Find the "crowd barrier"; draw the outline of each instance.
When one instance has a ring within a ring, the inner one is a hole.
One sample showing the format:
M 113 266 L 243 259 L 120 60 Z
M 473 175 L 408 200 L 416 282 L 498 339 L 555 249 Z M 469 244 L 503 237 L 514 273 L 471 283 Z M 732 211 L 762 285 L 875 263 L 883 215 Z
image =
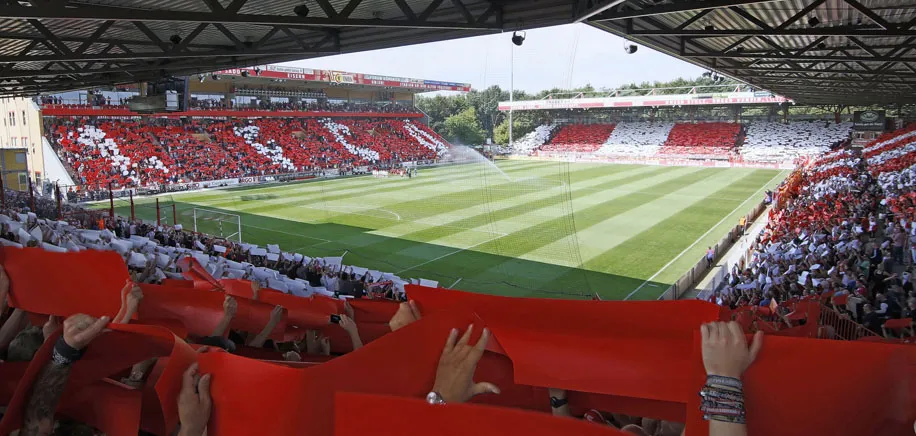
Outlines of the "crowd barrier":
M 520 156 L 514 155 L 509 158 L 516 159 L 555 160 L 559 159 L 571 162 L 622 164 L 661 166 L 682 166 L 728 168 L 788 169 L 796 168 L 796 163 L 792 161 L 768 162 L 732 161 L 723 159 L 679 158 L 664 158 L 608 157 L 595 156 L 589 153 L 558 153 L 540 152 L 535 156 Z
M 742 226 L 738 223 L 712 247 L 715 253 L 712 261 L 707 261 L 704 253 L 701 259 L 659 297 L 658 300 L 675 300 L 694 288 L 716 262 L 724 256 L 734 244 L 760 215 L 767 205 L 761 200 L 753 209 L 744 216 L 746 225 Z M 721 268 L 717 275 L 722 275 L 717 279 L 722 280 L 729 270 L 726 268 Z

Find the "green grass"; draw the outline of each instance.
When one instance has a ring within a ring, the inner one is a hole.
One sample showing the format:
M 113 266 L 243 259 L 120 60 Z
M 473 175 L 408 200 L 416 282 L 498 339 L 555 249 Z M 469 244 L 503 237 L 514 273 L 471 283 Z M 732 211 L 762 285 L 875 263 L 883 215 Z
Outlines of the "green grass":
M 638 288 L 632 299 L 655 299 L 697 261 L 708 246 L 713 244 L 762 198 L 763 189 L 777 185 L 786 173 L 774 170 L 644 166 L 530 161 L 503 161 L 494 166 L 488 162 L 422 170 L 416 179 L 360 177 L 219 190 L 159 197 L 164 221 L 171 223 L 174 203 L 179 223 L 191 230 L 195 207 L 241 216 L 243 241 L 263 245 L 276 242 L 285 250 L 314 256 L 338 256 L 346 251 L 344 263 L 395 273 L 404 278 L 429 278 L 465 290 L 505 295 L 578 298 L 596 292 L 605 299 L 622 299 Z M 136 201 L 136 216 L 155 221 L 154 198 Z M 199 231 L 220 235 L 217 219 L 198 219 Z M 129 215 L 129 205 L 122 200 L 116 205 L 118 214 Z M 224 221 L 222 235 L 236 232 L 232 224 Z

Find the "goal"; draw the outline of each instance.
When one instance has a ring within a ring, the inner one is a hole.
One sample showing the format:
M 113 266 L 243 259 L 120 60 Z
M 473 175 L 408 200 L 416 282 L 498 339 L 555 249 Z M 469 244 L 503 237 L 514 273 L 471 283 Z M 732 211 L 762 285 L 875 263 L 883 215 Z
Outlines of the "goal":
M 239 215 L 232 214 L 200 208 L 193 208 L 193 219 L 194 231 L 219 237 L 240 243 L 242 242 L 242 230 L 241 219 Z

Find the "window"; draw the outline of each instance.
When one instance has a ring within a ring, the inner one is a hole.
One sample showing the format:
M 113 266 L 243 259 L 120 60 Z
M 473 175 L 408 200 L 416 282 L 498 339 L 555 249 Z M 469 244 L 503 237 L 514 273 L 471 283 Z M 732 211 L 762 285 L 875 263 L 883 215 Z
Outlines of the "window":
M 28 184 L 28 175 L 25 173 L 19 173 L 18 175 L 20 188 L 21 187 L 26 187 Z
M 17 164 L 22 164 L 26 163 L 26 154 L 24 153 L 16 153 L 15 156 L 15 160 Z
M 28 138 L 26 137 L 22 137 L 21 140 L 21 147 L 25 149 L 28 149 Z
M 22 112 L 22 125 L 25 126 L 27 125 L 27 117 L 26 112 L 24 109 Z
M 13 127 L 16 125 L 15 120 L 15 112 L 13 111 L 12 110 L 9 114 L 10 122 L 10 126 Z
M 10 148 L 17 148 L 17 138 L 13 137 L 10 140 Z

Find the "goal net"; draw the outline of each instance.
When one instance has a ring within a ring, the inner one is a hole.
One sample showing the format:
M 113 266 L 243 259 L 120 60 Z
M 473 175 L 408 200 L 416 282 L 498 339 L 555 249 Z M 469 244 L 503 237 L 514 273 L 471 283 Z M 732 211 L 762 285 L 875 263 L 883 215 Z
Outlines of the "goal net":
M 193 231 L 219 237 L 240 243 L 242 242 L 242 232 L 241 219 L 239 215 L 232 214 L 199 208 L 193 208 Z

